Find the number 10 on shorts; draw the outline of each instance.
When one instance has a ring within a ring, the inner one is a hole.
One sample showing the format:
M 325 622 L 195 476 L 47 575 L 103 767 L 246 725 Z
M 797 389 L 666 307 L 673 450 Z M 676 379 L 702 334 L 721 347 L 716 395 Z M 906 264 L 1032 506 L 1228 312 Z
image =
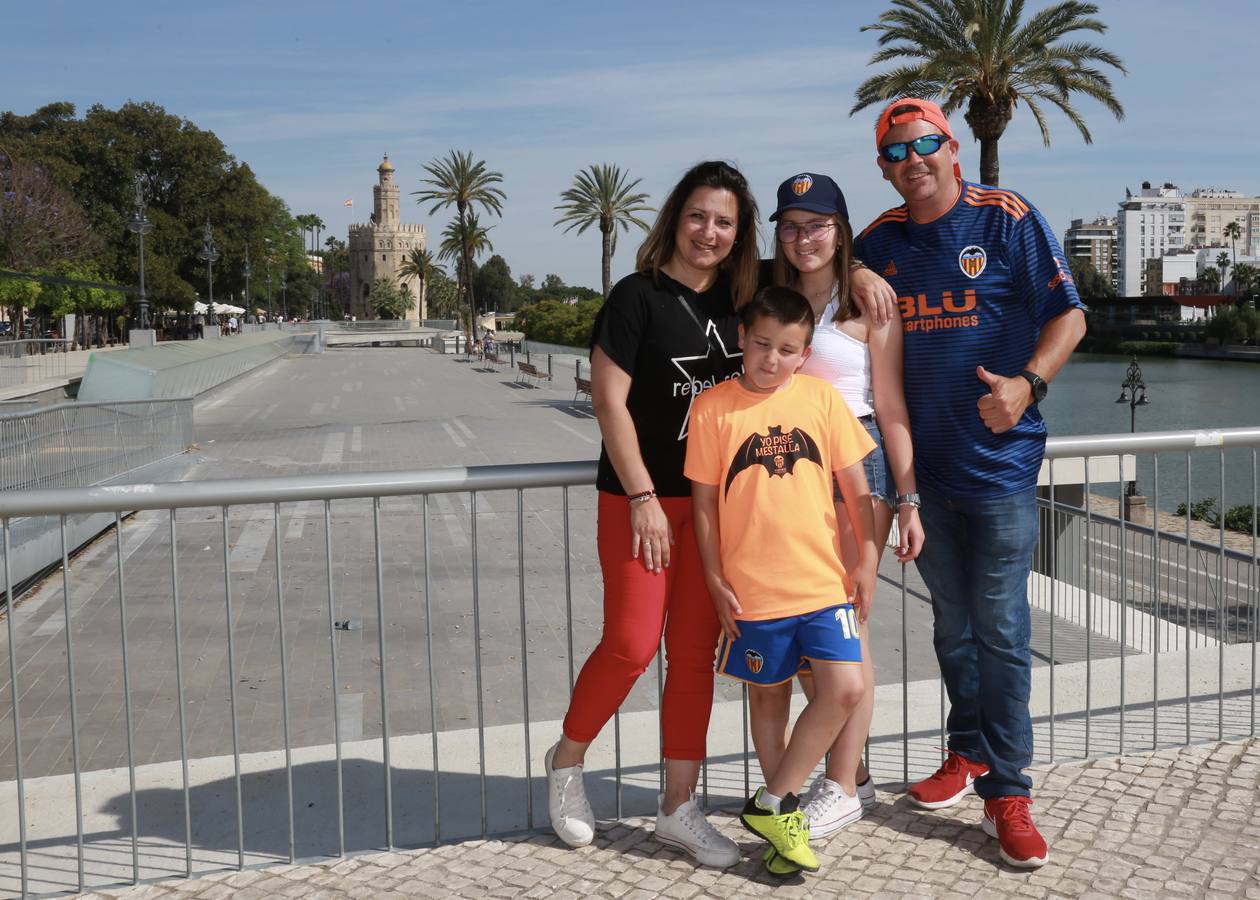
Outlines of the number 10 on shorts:
M 836 607 L 834 615 L 836 620 L 840 625 L 846 640 L 850 639 L 854 639 L 859 637 L 858 625 L 854 608 L 851 604 L 844 604 Z

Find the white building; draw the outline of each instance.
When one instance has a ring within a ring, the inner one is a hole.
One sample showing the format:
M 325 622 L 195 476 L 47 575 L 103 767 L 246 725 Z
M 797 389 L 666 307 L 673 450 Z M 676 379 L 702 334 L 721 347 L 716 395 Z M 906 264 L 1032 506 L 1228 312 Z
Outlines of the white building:
M 1150 182 L 1143 182 L 1140 193 L 1135 195 L 1126 190 L 1126 199 L 1120 203 L 1117 218 L 1117 241 L 1119 249 L 1118 290 L 1120 296 L 1131 297 L 1145 296 L 1149 293 L 1146 281 L 1147 260 L 1162 258 L 1166 252 L 1183 249 L 1186 245 L 1187 204 L 1180 190 L 1175 184 L 1167 183 L 1160 187 L 1152 188 Z
M 1116 288 L 1118 279 L 1117 268 L 1119 257 L 1116 251 L 1117 231 L 1117 222 L 1116 218 L 1098 217 L 1088 223 L 1081 219 L 1074 219 L 1064 236 L 1063 249 L 1069 259 L 1074 257 L 1086 260 Z

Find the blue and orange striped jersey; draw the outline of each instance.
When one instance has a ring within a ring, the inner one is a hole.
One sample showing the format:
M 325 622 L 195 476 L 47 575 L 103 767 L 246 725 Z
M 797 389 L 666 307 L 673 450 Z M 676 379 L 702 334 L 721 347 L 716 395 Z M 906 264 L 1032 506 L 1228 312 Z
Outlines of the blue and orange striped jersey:
M 957 203 L 948 213 L 927 225 L 914 222 L 904 205 L 881 214 L 855 241 L 855 255 L 886 279 L 897 292 L 904 329 L 904 390 L 909 409 L 918 483 L 953 498 L 1004 496 L 1034 487 L 1044 450 L 1046 427 L 1034 403 L 1012 430 L 994 435 L 980 419 L 976 402 L 990 390 L 975 374 L 978 365 L 997 375 L 1018 376 L 1032 356 L 1042 325 L 1073 307 L 1083 308 L 1060 246 L 1041 214 L 1017 193 L 964 181 Z

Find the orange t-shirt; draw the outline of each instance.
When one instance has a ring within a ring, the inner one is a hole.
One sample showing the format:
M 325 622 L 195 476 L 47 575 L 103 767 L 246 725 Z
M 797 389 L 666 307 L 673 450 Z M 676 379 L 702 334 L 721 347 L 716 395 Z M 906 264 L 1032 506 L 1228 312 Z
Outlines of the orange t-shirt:
M 804 614 L 847 601 L 846 574 L 841 561 L 831 473 L 859 463 L 875 445 L 833 386 L 819 379 L 797 374 L 784 388 L 769 394 L 751 392 L 734 379 L 701 393 L 694 404 L 684 472 L 694 482 L 718 486 L 718 517 L 723 577 L 730 583 L 743 610 L 741 620 L 764 620 Z

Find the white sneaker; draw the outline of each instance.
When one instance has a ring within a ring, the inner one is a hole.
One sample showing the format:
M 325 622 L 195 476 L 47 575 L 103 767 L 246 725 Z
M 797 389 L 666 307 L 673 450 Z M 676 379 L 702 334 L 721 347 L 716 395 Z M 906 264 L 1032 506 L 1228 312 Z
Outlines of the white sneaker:
M 594 816 L 584 791 L 581 764 L 561 769 L 554 769 L 552 762 L 558 745 L 553 745 L 545 754 L 544 762 L 548 783 L 550 821 L 554 831 L 570 847 L 582 847 L 590 844 L 594 836 Z
M 658 811 L 655 828 L 655 840 L 685 851 L 703 865 L 723 868 L 737 864 L 741 858 L 739 847 L 734 841 L 720 833 L 705 817 L 692 793 L 689 800 L 678 807 L 672 815 L 666 815 L 660 810 L 664 795 L 658 795 Z
M 868 772 L 866 781 L 856 785 L 857 795 L 864 809 L 868 809 L 874 806 L 877 801 L 875 787 L 872 779 Z
M 863 817 L 864 809 L 862 803 L 857 795 L 847 795 L 838 783 L 819 775 L 807 793 L 810 800 L 800 807 L 809 823 L 810 838 L 828 836 Z

